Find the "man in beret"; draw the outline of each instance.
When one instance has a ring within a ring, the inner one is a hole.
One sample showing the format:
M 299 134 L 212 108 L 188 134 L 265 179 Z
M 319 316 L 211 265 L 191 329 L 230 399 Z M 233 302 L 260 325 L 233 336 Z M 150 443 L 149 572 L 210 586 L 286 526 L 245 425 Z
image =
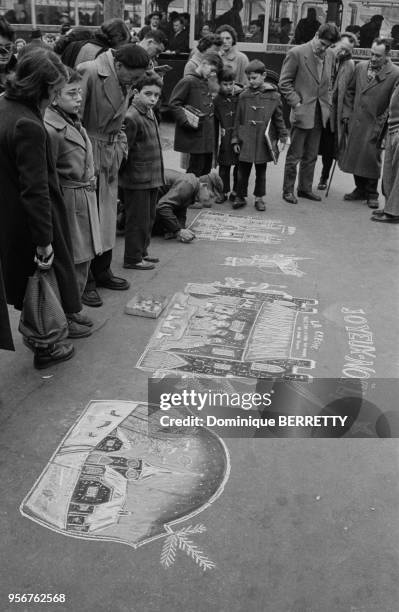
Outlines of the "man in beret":
M 82 122 L 87 131 L 93 146 L 94 163 L 97 180 L 97 193 L 103 254 L 92 260 L 88 283 L 81 300 L 84 304 L 95 307 L 102 305 L 102 301 L 95 287 L 104 287 L 115 290 L 125 290 L 129 288 L 129 284 L 125 279 L 114 276 L 111 270 L 112 252 L 115 242 L 115 233 L 117 210 L 118 171 L 123 158 L 127 152 L 126 136 L 122 130 L 131 90 L 149 66 L 149 57 L 147 52 L 138 44 L 128 43 L 115 50 L 111 49 L 101 54 L 94 60 L 79 64 L 79 71 L 83 75 L 82 85 L 82 97 L 81 112 Z
M 175 238 L 184 243 L 189 243 L 195 238 L 195 234 L 186 227 L 187 208 L 193 205 L 197 208 L 211 207 L 214 200 L 223 195 L 223 184 L 221 179 L 215 171 L 197 178 L 194 174 L 179 172 L 174 170 L 166 169 L 164 174 L 166 183 L 159 190 L 159 198 L 156 208 L 156 217 L 153 231 L 154 235 L 162 235 L 167 239 Z

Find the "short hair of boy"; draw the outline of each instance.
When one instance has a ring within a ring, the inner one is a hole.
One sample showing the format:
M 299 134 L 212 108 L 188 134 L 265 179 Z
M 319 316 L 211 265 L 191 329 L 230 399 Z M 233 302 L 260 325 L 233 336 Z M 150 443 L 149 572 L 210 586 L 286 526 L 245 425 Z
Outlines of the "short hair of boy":
M 162 79 L 156 73 L 151 71 L 144 74 L 137 82 L 134 87 L 137 91 L 141 91 L 144 87 L 149 86 L 156 86 L 162 89 L 163 83 Z
M 206 61 L 209 64 L 215 67 L 218 73 L 223 69 L 223 62 L 221 58 L 217 53 L 207 51 L 203 56 L 202 61 Z
M 245 72 L 248 76 L 248 74 L 253 73 L 262 74 L 266 72 L 266 67 L 262 61 L 256 59 L 249 62 L 245 69 Z
M 222 42 L 220 36 L 215 34 L 208 34 L 200 39 L 197 46 L 197 50 L 201 53 L 204 53 L 208 49 L 213 46 L 218 46 L 218 47 L 222 45 Z
M 231 67 L 225 66 L 221 72 L 220 75 L 220 81 L 228 82 L 232 82 L 234 81 L 236 77 L 236 73 Z
M 75 69 L 68 66 L 66 66 L 66 70 L 68 74 L 67 79 L 67 84 L 71 84 L 77 82 L 75 83 L 82 81 L 82 75 Z
M 127 68 L 147 68 L 149 64 L 150 60 L 148 54 L 141 46 L 134 43 L 128 43 L 121 46 L 117 49 L 113 51 L 114 59 L 119 62 Z
M 162 44 L 166 47 L 168 40 L 166 36 L 162 31 L 163 30 L 153 30 L 146 32 L 146 33 L 143 38 L 144 39 L 150 39 L 154 41 L 154 42 L 158 44 Z
M 340 33 L 338 28 L 335 24 L 331 23 L 327 23 L 320 26 L 317 32 L 319 39 L 322 39 L 334 44 L 338 41 L 340 37 Z

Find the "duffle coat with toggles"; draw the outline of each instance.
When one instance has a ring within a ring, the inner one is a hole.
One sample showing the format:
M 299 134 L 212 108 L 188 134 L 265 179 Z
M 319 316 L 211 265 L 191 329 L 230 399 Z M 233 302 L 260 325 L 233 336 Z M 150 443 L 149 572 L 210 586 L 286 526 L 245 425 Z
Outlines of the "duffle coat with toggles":
M 257 90 L 245 89 L 239 96 L 233 134 L 232 143 L 240 145 L 239 161 L 248 162 L 256 164 L 272 161 L 272 156 L 266 143 L 265 131 L 270 120 L 271 122 L 270 137 L 273 142 L 281 138 L 287 137 L 288 133 L 283 117 L 281 97 L 274 85 L 265 82 L 263 87 Z
M 175 114 L 176 124 L 174 144 L 175 151 L 186 153 L 195 154 L 212 153 L 214 150 L 215 134 L 214 117 L 214 108 L 212 96 L 209 86 L 208 80 L 196 74 L 189 74 L 178 82 L 173 90 L 168 104 Z M 200 123 L 198 129 L 191 127 L 186 117 L 183 106 L 192 106 L 204 113 L 205 117 Z
M 216 127 L 220 127 L 221 133 L 220 143 L 217 160 L 220 165 L 228 166 L 235 165 L 238 161 L 238 155 L 234 152 L 232 142 L 233 133 L 235 118 L 239 96 L 242 91 L 242 87 L 236 85 L 231 95 L 226 95 L 219 93 L 214 100 Z
M 115 71 L 112 51 L 110 50 L 98 56 L 95 60 L 82 63 L 77 67 L 83 77 L 81 85 L 83 91 L 81 109 L 82 122 L 87 131 L 91 141 L 93 149 L 94 167 L 98 182 L 98 205 L 101 233 L 102 248 L 104 252 L 112 249 L 115 244 L 117 207 L 118 172 L 122 161 L 127 155 L 127 139 L 122 127 L 128 107 L 129 91 L 124 92 L 119 82 Z

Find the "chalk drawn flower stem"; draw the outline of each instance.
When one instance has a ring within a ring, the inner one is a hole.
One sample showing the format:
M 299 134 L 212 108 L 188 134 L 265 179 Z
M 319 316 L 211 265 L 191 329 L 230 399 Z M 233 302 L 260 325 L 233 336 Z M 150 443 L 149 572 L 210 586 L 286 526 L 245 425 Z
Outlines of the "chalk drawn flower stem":
M 162 549 L 160 562 L 163 567 L 168 568 L 175 563 L 176 555 L 176 550 L 177 548 L 183 551 L 198 564 L 202 570 L 205 571 L 216 567 L 216 564 L 207 557 L 198 547 L 194 542 L 187 537 L 189 535 L 206 532 L 206 527 L 200 523 L 194 526 L 189 526 L 179 530 L 178 532 L 174 532 L 168 527 L 168 533 Z

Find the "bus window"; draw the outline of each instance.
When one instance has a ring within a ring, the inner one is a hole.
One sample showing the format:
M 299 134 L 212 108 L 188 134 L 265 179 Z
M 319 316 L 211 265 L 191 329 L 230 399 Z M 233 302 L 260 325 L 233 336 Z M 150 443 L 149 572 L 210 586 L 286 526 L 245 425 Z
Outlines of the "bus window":
M 237 33 L 238 42 L 251 45 L 258 44 L 264 44 L 266 40 L 265 24 L 266 6 L 265 0 L 260 0 L 256 2 L 252 2 L 248 0 L 206 0 L 197 0 L 196 4 L 194 36 L 195 40 L 197 40 L 208 33 L 213 32 L 220 26 L 225 25 L 229 25 L 233 27 Z

